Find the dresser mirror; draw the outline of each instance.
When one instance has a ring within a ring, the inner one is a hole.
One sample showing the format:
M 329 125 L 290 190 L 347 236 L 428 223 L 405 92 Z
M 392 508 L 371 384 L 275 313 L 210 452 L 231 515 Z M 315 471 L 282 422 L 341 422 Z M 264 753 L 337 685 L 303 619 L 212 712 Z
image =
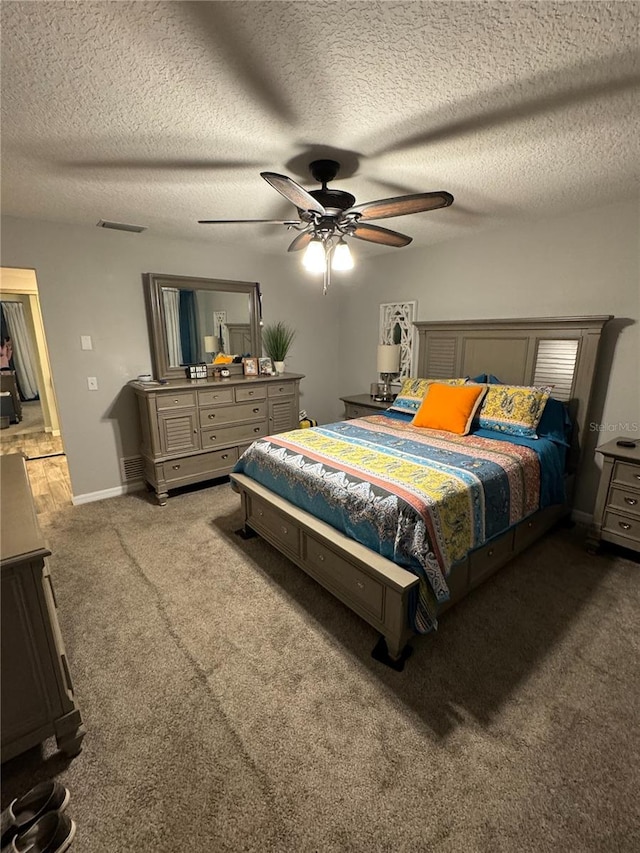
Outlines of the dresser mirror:
M 211 374 L 213 357 L 220 352 L 228 356 L 261 356 L 260 318 L 261 317 L 259 283 L 187 277 L 148 273 L 143 276 L 155 375 L 156 379 L 185 379 L 185 367 L 190 364 L 206 363 Z M 229 364 L 231 372 L 243 373 L 241 364 Z

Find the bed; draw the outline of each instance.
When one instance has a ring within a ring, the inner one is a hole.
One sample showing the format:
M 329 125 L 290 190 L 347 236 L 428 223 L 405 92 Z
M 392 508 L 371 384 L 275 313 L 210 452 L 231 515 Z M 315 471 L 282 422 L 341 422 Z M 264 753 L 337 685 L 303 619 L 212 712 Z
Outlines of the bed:
M 416 427 L 407 411 L 393 411 L 259 439 L 243 454 L 231 478 L 242 499 L 243 535 L 260 535 L 381 632 L 373 656 L 399 670 L 410 653 L 409 638 L 437 627 L 437 617 L 570 513 L 574 476 L 579 460 L 602 329 L 610 316 L 468 321 L 418 322 L 418 376 L 433 379 L 478 377 L 511 385 L 553 386 L 553 398 L 565 405 L 573 427 L 563 440 L 506 435 L 474 428 L 469 436 Z

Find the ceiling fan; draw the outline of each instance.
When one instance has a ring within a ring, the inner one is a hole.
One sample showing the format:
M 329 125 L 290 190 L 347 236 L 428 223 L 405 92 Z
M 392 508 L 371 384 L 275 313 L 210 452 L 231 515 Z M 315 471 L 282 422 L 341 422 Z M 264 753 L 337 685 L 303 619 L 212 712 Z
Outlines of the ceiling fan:
M 199 220 L 199 224 L 220 224 L 265 223 L 280 224 L 300 232 L 287 248 L 289 252 L 307 249 L 302 263 L 312 272 L 324 272 L 324 293 L 330 283 L 330 270 L 350 269 L 354 264 L 345 238 L 354 238 L 393 247 L 402 247 L 411 243 L 412 238 L 393 230 L 370 224 L 369 221 L 434 210 L 451 205 L 454 199 L 450 193 L 442 191 L 404 195 L 355 205 L 356 198 L 348 192 L 326 187 L 335 178 L 341 166 L 336 160 L 321 159 L 312 161 L 309 166 L 312 177 L 321 184 L 321 189 L 307 191 L 292 179 L 274 172 L 261 172 L 261 177 L 297 208 L 298 219 L 258 220 Z

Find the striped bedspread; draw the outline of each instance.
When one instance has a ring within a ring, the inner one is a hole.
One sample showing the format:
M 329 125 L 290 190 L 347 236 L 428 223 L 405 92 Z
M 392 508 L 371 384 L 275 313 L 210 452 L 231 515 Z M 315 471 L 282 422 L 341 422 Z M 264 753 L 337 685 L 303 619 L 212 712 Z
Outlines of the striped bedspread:
M 424 634 L 436 626 L 436 605 L 449 597 L 446 579 L 453 565 L 464 559 L 470 551 L 538 509 L 540 492 L 540 458 L 531 447 L 472 435 L 458 436 L 445 432 L 418 428 L 383 415 L 378 415 L 270 436 L 254 442 L 237 463 L 235 471 L 245 473 L 269 489 L 421 577 L 413 621 L 415 630 Z

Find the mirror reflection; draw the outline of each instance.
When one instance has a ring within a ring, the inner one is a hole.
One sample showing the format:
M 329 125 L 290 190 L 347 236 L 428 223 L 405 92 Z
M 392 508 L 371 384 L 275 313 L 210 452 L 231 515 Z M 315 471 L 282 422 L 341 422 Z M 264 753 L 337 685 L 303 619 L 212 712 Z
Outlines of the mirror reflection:
M 186 366 L 204 363 L 211 365 L 216 357 L 227 362 L 236 361 L 229 367 L 241 369 L 241 357 L 261 355 L 260 326 L 260 293 L 258 283 L 186 277 L 147 273 L 144 279 L 156 379 L 184 379 Z
M 161 287 L 164 312 L 164 321 L 167 346 L 166 353 L 169 367 L 178 367 L 201 362 L 212 362 L 216 355 L 248 356 L 253 354 L 251 338 L 250 311 L 249 298 L 247 294 L 195 289 L 180 289 L 173 287 Z

